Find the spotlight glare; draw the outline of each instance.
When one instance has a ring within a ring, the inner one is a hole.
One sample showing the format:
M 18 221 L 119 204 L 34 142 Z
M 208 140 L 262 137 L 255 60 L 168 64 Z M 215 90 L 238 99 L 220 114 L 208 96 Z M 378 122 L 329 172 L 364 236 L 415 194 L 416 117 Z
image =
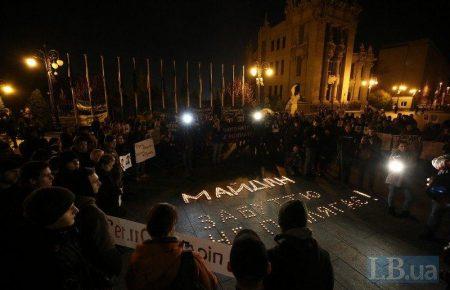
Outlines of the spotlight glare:
M 255 112 L 253 114 L 253 118 L 255 121 L 259 121 L 263 119 L 263 113 L 260 111 Z
M 193 119 L 193 115 L 190 113 L 184 113 L 182 116 L 182 122 L 187 125 L 191 124 L 192 123 L 194 118 Z
M 400 173 L 404 170 L 404 166 L 403 162 L 402 162 L 398 160 L 390 160 L 388 164 L 389 171 L 393 172 L 394 173 Z

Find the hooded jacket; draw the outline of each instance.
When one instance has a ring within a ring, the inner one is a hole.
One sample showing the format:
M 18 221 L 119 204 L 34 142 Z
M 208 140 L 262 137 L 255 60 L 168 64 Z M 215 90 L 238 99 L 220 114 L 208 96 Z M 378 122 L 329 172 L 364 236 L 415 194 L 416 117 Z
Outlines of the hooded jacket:
M 292 290 L 299 289 L 312 290 L 333 289 L 334 284 L 333 271 L 330 259 L 328 252 L 319 247 L 318 243 L 312 236 L 311 231 L 307 228 L 294 228 L 274 237 L 277 245 L 268 251 L 268 256 L 272 266 L 272 272 L 265 278 L 265 289 L 275 289 L 279 290 L 288 289 Z
M 147 290 L 156 289 L 160 290 L 169 289 L 177 275 L 181 262 L 181 255 L 183 251 L 182 242 L 178 241 L 176 237 L 168 237 L 157 240 L 147 240 L 142 244 L 138 245 L 135 251 L 131 256 L 129 268 L 126 277 L 126 281 L 128 289 L 133 290 L 143 289 Z M 194 252 L 193 255 L 197 269 L 197 276 L 201 285 L 206 289 L 216 289 L 217 281 L 216 277 L 208 270 L 202 258 L 199 254 Z

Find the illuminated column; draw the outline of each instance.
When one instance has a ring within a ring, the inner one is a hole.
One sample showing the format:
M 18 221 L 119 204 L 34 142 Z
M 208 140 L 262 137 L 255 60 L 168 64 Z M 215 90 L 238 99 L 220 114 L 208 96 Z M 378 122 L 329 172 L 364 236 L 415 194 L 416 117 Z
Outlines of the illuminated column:
M 374 64 L 375 59 L 374 56 L 373 51 L 371 46 L 369 46 L 367 53 L 362 70 L 362 79 L 368 81 L 371 77 L 371 70 Z M 367 100 L 368 86 L 364 86 L 361 88 L 360 99 L 361 103 L 365 105 L 367 102 Z
M 333 103 L 337 98 L 338 88 L 341 82 L 340 77 L 341 79 L 340 73 L 341 67 L 341 63 L 343 58 L 343 54 L 345 49 L 345 44 L 341 43 L 337 46 L 336 59 L 336 64 L 334 74 L 336 76 L 336 80 L 334 84 L 333 83 L 333 88 L 331 102 Z
M 327 44 L 327 49 L 324 62 L 323 65 L 322 71 L 321 86 L 320 97 L 319 95 L 320 102 L 323 102 L 327 90 L 328 84 L 328 76 L 329 76 L 328 72 L 331 59 L 333 58 L 336 46 L 331 40 Z

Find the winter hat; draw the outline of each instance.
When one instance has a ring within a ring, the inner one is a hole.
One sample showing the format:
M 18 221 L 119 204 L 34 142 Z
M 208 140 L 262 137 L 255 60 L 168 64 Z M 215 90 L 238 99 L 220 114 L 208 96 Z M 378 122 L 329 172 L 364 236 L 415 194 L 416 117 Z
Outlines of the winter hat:
M 46 188 L 41 188 L 34 191 L 24 200 L 24 216 L 31 221 L 41 226 L 46 226 L 54 224 L 71 206 L 74 202 L 76 196 L 69 190 L 62 187 L 44 187 Z
M 303 201 L 299 200 L 293 200 L 285 203 L 280 207 L 278 218 L 278 222 L 283 231 L 285 231 L 294 228 L 301 228 L 306 226 L 307 220 L 307 210 L 306 206 Z
M 76 159 L 80 159 L 79 158 L 76 153 L 75 153 L 72 151 L 64 151 L 66 152 L 62 152 L 59 157 L 59 163 L 61 167 L 61 168 L 65 166 L 68 163 Z
M 20 168 L 22 165 L 22 158 L 19 156 L 16 155 L 8 157 L 5 159 L 0 160 L 0 175 L 2 175 L 6 172 L 11 170 L 20 169 Z
M 257 233 L 249 229 L 244 229 L 237 234 L 233 242 L 230 253 L 230 266 L 234 275 L 238 281 L 253 283 L 262 280 L 267 273 L 268 258 L 265 246 L 257 234 Z

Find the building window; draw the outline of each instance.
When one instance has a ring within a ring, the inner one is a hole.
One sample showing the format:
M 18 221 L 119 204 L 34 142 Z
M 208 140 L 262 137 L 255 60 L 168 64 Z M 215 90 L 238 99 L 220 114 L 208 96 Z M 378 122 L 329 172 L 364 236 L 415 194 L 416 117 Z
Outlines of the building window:
M 282 97 L 283 91 L 283 87 L 284 86 L 280 85 L 279 96 Z
M 286 45 L 286 38 L 287 37 L 283 36 L 282 43 L 282 48 L 284 49 Z
M 280 75 L 283 75 L 284 73 L 284 60 L 281 60 L 280 73 Z
M 271 43 L 271 51 L 274 51 L 274 40 L 272 40 Z
M 272 96 L 272 86 L 269 86 L 268 89 L 268 95 L 269 97 Z
M 274 95 L 277 96 L 278 94 L 278 87 L 276 84 L 274 87 Z
M 407 101 L 402 101 L 400 105 L 402 107 L 406 107 L 407 105 Z
M 275 75 L 278 75 L 279 71 L 279 61 L 276 61 L 275 64 Z
M 280 40 L 278 37 L 277 42 L 276 49 L 279 50 L 280 48 Z
M 296 76 L 300 76 L 301 75 L 302 67 L 302 58 L 299 56 L 297 56 L 296 61 Z
M 299 27 L 298 36 L 298 43 L 299 45 L 303 44 L 305 39 L 304 40 L 305 32 L 305 26 L 304 24 Z

